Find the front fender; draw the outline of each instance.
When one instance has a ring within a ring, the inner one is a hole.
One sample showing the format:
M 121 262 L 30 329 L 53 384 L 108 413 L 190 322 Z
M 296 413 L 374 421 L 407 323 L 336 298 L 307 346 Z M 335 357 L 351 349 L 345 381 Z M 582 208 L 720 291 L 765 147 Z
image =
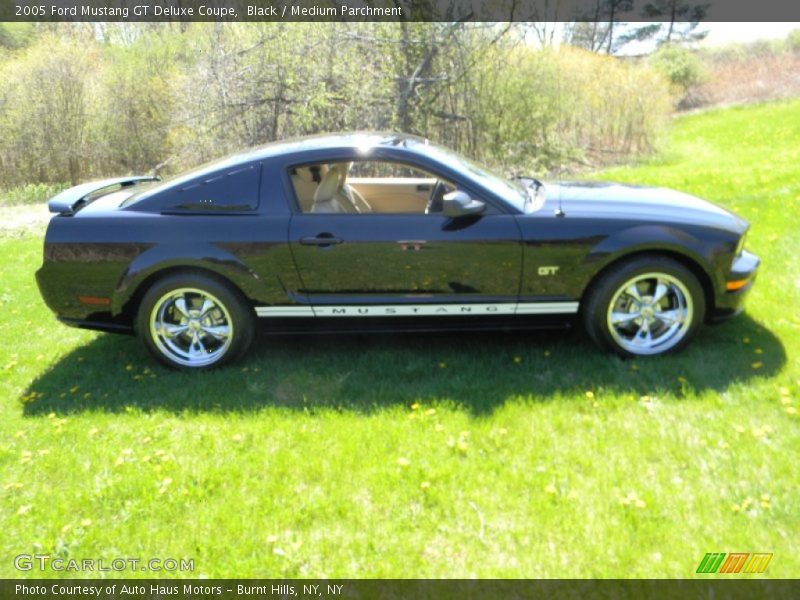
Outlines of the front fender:
M 703 239 L 689 231 L 666 225 L 643 225 L 620 230 L 605 238 L 592 248 L 584 262 L 591 275 L 587 280 L 583 292 L 594 277 L 611 264 L 627 257 L 647 252 L 654 252 L 670 254 L 683 258 L 698 266 L 712 285 L 715 293 L 724 284 L 723 269 L 718 268 L 728 254 L 730 242 L 722 237 L 718 238 L 710 235 L 708 230 L 703 231 Z

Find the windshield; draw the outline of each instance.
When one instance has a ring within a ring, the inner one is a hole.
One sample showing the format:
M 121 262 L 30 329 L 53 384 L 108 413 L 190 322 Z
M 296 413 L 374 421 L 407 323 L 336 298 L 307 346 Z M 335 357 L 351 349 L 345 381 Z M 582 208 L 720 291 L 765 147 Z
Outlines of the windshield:
M 510 205 L 522 212 L 528 212 L 526 209 L 528 205 L 533 204 L 529 194 L 534 192 L 518 181 L 509 180 L 491 172 L 466 158 L 450 150 L 431 144 L 425 146 L 424 152 L 446 165 L 458 171 L 466 171 L 483 186 L 502 198 Z

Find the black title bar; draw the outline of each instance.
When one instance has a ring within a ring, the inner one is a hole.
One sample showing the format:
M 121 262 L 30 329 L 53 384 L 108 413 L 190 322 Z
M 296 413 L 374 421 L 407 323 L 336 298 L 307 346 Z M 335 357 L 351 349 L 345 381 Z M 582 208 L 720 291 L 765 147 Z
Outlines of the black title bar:
M 655 2 L 650 0 L 340 0 L 56 0 L 0 0 L 0 21 L 70 22 L 205 21 L 241 22 L 246 21 L 316 21 L 339 22 L 377 21 L 398 22 L 402 21 L 541 22 L 606 21 L 672 21 L 679 22 L 712 21 L 740 22 L 747 21 L 800 21 L 800 3 L 795 0 L 679 0 L 672 2 Z

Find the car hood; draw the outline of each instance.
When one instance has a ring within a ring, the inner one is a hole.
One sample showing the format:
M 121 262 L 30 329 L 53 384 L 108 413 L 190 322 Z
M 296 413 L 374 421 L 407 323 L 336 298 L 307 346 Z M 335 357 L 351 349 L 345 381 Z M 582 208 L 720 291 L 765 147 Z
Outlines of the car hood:
M 736 215 L 710 202 L 685 193 L 669 189 L 604 182 L 556 182 L 547 184 L 547 207 L 557 208 L 560 199 L 562 209 L 567 217 L 586 217 L 619 218 L 632 220 L 672 222 L 716 227 L 743 233 L 748 228 L 748 223 Z

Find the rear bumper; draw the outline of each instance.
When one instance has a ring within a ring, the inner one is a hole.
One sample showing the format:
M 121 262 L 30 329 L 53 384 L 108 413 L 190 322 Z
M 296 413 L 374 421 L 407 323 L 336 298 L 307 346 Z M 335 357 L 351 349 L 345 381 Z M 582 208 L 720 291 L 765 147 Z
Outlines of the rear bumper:
M 760 262 L 759 257 L 745 250 L 734 261 L 729 273 L 726 278 L 726 287 L 717 294 L 716 304 L 708 316 L 708 322 L 713 323 L 723 322 L 738 315 L 743 311 L 745 299 L 755 283 Z M 734 286 L 736 289 L 727 289 Z
M 133 335 L 135 331 L 130 324 L 117 322 L 107 318 L 105 312 L 97 315 L 93 315 L 87 319 L 80 319 L 64 317 L 57 317 L 58 321 L 69 326 L 84 329 L 113 333 Z

